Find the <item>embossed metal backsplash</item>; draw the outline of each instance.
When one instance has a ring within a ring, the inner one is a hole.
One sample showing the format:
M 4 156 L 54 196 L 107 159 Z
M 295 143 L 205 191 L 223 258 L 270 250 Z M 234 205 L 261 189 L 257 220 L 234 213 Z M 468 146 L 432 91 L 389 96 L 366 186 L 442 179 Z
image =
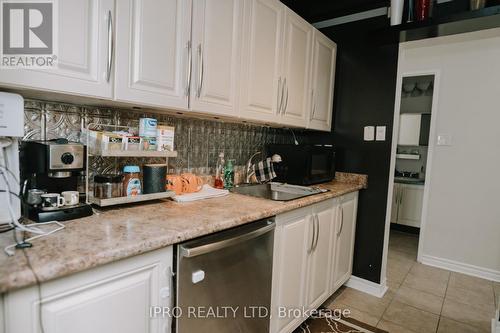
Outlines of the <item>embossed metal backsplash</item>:
M 169 172 L 176 172 L 189 171 L 202 174 L 211 173 L 216 163 L 219 152 L 224 152 L 226 159 L 234 159 L 236 165 L 244 165 L 246 161 L 253 153 L 263 150 L 265 145 L 269 143 L 294 143 L 290 130 L 244 124 L 240 124 L 175 116 L 141 110 L 125 110 L 66 104 L 26 99 L 25 104 L 25 134 L 24 139 L 38 140 L 43 139 L 66 138 L 72 141 L 79 141 L 82 134 L 82 129 L 91 123 L 114 125 L 121 125 L 137 127 L 139 118 L 144 117 L 157 118 L 160 125 L 170 125 L 175 127 L 175 149 L 178 153 L 178 157 L 169 159 Z M 111 158 L 96 158 L 91 161 L 90 169 L 99 172 L 112 172 L 125 163 L 144 164 L 142 160 L 117 161 Z M 300 140 L 303 134 L 299 132 L 296 134 Z

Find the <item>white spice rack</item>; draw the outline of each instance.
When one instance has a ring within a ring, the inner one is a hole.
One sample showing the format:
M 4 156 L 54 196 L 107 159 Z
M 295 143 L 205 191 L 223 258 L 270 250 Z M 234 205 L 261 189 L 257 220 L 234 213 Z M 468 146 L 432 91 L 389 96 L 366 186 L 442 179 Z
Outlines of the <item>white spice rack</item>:
M 87 141 L 86 169 L 86 195 L 88 204 L 94 204 L 101 207 L 143 202 L 154 200 L 164 199 L 175 196 L 175 191 L 167 191 L 163 192 L 130 196 L 117 197 L 108 199 L 94 198 L 92 193 L 89 188 L 89 158 L 95 156 L 114 158 L 165 158 L 167 165 L 168 163 L 168 158 L 177 157 L 177 151 L 161 151 L 139 150 L 105 150 L 99 149 L 91 144 L 90 131 L 95 130 L 101 130 L 116 131 L 121 129 L 128 130 L 128 126 L 97 124 L 92 123 L 85 129 Z

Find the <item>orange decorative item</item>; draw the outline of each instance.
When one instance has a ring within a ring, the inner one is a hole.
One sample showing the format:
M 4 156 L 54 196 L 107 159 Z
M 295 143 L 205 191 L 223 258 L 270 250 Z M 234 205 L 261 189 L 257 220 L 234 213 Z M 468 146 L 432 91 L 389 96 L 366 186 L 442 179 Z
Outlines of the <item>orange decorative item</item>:
M 183 193 L 192 193 L 197 192 L 201 190 L 203 186 L 203 182 L 201 178 L 191 173 L 186 173 L 181 175 L 183 187 L 182 190 Z
M 169 190 L 173 191 L 178 195 L 182 194 L 183 190 L 183 178 L 179 175 L 167 175 L 166 180 L 167 178 L 167 187 L 166 185 L 167 190 Z

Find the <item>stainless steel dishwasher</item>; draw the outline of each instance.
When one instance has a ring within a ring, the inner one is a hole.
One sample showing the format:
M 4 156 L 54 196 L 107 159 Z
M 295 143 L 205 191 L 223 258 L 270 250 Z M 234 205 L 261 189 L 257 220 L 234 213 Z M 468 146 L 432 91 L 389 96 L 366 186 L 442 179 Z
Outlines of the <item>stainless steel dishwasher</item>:
M 205 332 L 210 333 L 233 333 L 237 332 L 254 333 L 262 333 L 269 332 L 269 320 L 271 293 L 273 248 L 275 223 L 273 218 L 259 221 L 183 243 L 177 246 L 177 282 L 176 307 L 182 311 L 176 320 L 177 333 Z

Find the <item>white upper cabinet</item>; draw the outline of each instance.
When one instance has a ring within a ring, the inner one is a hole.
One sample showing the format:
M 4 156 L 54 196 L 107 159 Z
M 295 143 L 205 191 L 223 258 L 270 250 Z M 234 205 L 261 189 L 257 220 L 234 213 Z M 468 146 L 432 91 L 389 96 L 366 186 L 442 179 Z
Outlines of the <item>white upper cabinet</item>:
M 195 0 L 193 4 L 192 35 L 192 74 L 190 96 L 190 107 L 193 111 L 232 116 L 236 116 L 238 107 L 238 96 L 241 42 L 241 33 L 243 6 L 243 0 Z
M 102 98 L 112 98 L 112 90 L 113 78 L 111 74 L 113 63 L 113 56 L 112 52 L 114 21 L 115 17 L 113 0 L 66 0 L 58 2 L 58 23 L 57 27 L 58 45 L 57 53 L 58 69 L 0 69 L 0 86 L 28 88 L 39 90 Z
M 332 123 L 333 94 L 336 54 L 336 45 L 303 19 L 277 0 L 60 0 L 58 4 L 58 69 L 0 69 L 0 87 L 39 90 L 68 95 L 78 95 L 107 100 L 109 104 L 143 106 L 173 111 L 186 110 L 205 115 L 229 117 L 251 122 L 330 131 Z
M 284 46 L 282 91 L 283 101 L 280 112 L 281 116 L 281 123 L 285 125 L 304 127 L 308 119 L 310 100 L 310 81 L 312 65 L 312 48 L 313 32 L 314 28 L 307 22 L 292 11 L 287 8 L 285 21 L 284 36 L 285 46 Z
M 278 111 L 282 103 L 282 80 L 280 76 L 283 41 L 283 29 L 285 6 L 276 0 L 244 0 L 243 37 L 240 88 L 240 116 L 247 119 L 266 122 L 278 122 Z
M 335 74 L 336 56 L 336 44 L 316 29 L 314 32 L 312 83 L 312 92 L 311 90 L 312 100 L 308 128 L 326 131 L 330 131 L 332 126 L 333 98 Z
M 421 120 L 422 114 L 400 114 L 399 126 L 398 145 L 405 145 L 418 146 L 420 141 Z
M 187 83 L 188 69 L 188 44 L 190 36 L 191 2 L 184 0 L 118 0 L 117 5 L 116 34 L 116 71 L 115 100 L 160 107 L 183 109 L 188 109 Z

